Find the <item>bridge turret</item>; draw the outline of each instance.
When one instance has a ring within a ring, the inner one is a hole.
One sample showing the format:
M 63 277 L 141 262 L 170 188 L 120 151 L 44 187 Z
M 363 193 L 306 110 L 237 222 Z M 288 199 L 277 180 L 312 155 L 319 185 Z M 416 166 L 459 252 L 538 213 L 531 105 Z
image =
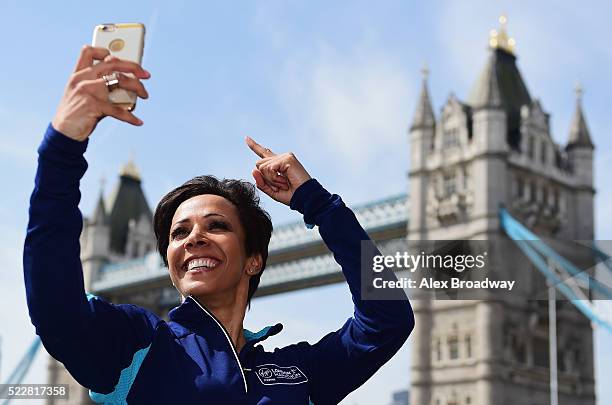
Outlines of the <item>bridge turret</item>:
M 577 189 L 573 196 L 575 205 L 575 212 L 574 223 L 576 224 L 574 238 L 588 240 L 594 238 L 594 193 L 593 155 L 595 146 L 592 141 L 582 107 L 582 101 L 583 91 L 581 86 L 577 86 L 576 91 L 576 104 L 574 116 L 570 126 L 568 143 L 565 148 L 567 153 L 570 167 L 575 178 Z
M 428 79 L 429 71 L 425 66 L 422 70 L 422 81 L 421 92 L 417 104 L 412 124 L 409 130 L 410 148 L 410 168 L 409 172 L 410 182 L 410 190 L 409 194 L 411 199 L 409 239 L 421 239 L 425 237 L 424 233 L 426 225 L 425 211 L 427 195 L 427 181 L 425 173 L 426 161 L 431 152 L 434 140 L 435 124 L 435 118 L 432 107 L 428 87 Z

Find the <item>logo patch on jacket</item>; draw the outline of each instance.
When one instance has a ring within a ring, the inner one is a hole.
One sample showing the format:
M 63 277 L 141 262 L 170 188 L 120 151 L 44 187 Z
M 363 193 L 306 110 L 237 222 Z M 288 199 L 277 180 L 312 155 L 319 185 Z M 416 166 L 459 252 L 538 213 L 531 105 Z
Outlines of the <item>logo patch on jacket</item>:
M 296 366 L 281 367 L 275 364 L 265 364 L 256 366 L 255 372 L 261 383 L 265 385 L 269 385 L 284 384 L 291 385 L 304 383 L 308 381 L 308 379 L 304 373 Z

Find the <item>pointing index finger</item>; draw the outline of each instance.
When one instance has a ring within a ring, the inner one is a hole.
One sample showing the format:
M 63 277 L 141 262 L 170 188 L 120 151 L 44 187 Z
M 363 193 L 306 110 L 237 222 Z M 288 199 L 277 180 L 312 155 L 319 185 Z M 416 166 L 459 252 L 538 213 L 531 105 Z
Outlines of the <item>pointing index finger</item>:
M 245 139 L 246 144 L 248 145 L 251 150 L 261 158 L 269 157 L 271 156 L 275 156 L 275 155 L 271 150 L 264 148 L 250 137 L 246 136 Z

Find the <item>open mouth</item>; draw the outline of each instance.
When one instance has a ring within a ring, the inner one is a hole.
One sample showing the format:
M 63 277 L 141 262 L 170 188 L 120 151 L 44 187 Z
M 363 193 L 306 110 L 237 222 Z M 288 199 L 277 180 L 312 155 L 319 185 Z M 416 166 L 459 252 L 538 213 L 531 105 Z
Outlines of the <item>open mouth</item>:
M 221 261 L 217 259 L 209 257 L 205 257 L 201 258 L 196 258 L 189 260 L 185 267 L 185 271 L 190 272 L 208 272 L 212 271 L 220 265 Z

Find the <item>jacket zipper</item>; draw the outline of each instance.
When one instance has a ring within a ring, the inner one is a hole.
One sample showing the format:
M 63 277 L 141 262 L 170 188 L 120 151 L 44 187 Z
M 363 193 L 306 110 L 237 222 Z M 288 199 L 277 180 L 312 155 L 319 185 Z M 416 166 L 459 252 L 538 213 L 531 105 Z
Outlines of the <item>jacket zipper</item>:
M 231 348 L 240 370 L 244 385 L 245 393 L 248 393 L 248 389 L 246 377 L 241 363 L 233 343 L 230 338 L 224 326 L 203 306 L 193 297 L 189 296 L 207 315 L 211 317 L 220 328 L 224 334 Z

